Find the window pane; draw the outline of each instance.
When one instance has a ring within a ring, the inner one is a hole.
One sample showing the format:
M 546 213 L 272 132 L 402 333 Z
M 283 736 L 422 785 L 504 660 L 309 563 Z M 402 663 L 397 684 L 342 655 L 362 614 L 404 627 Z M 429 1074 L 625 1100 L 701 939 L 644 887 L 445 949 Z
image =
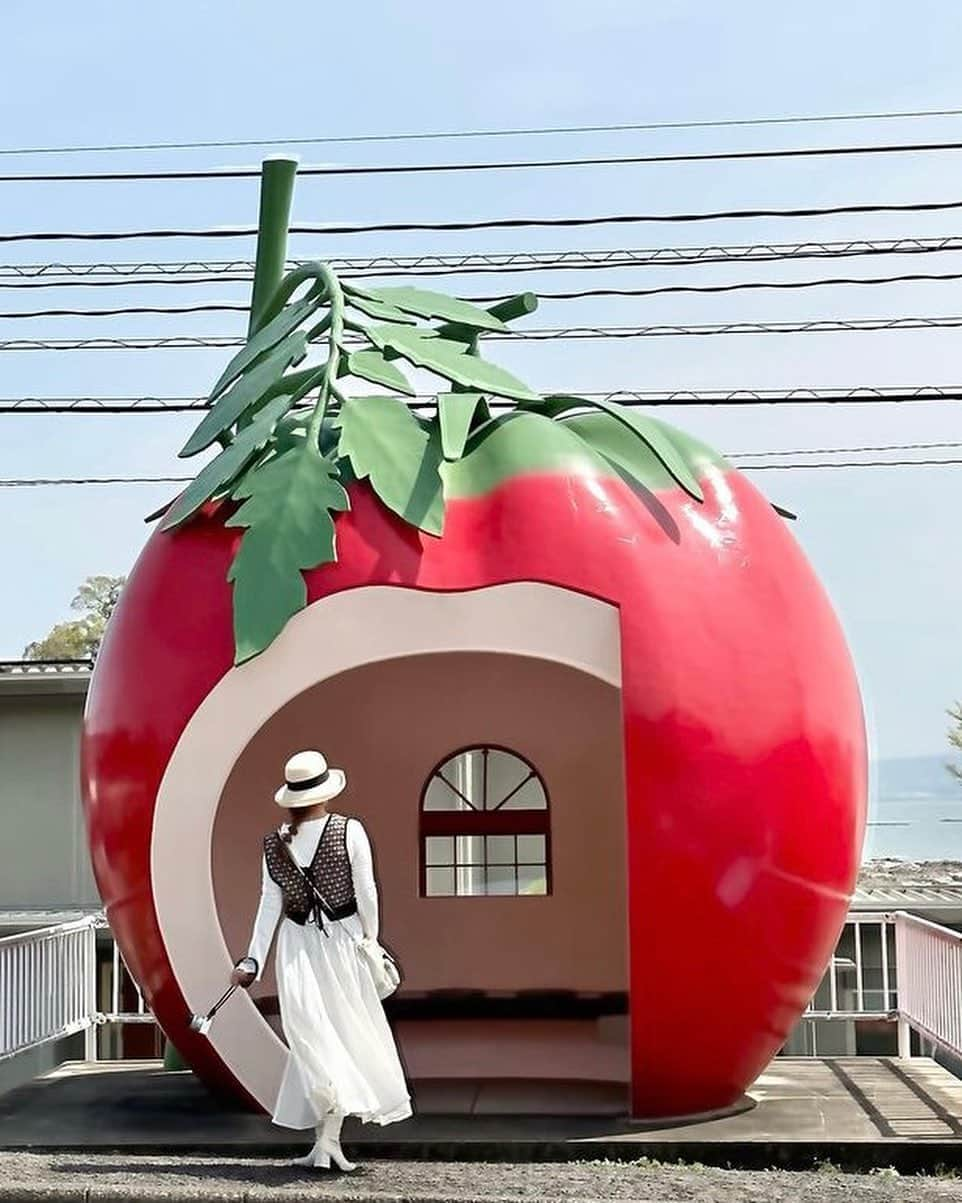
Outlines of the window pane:
M 428 810 L 467 810 L 471 808 L 436 774 L 432 779 L 425 794 L 423 809 Z
M 544 790 L 537 776 L 533 776 L 512 796 L 506 800 L 500 808 L 501 810 L 524 809 L 546 809 L 547 803 Z
M 450 755 L 427 783 L 423 801 L 424 811 L 474 813 L 469 833 L 423 836 L 422 853 L 427 895 L 512 895 L 522 893 L 547 894 L 547 793 L 536 771 L 520 756 L 504 749 L 475 746 Z M 540 810 L 544 821 L 526 825 L 542 828 L 524 835 L 505 834 L 503 825 L 492 817 L 490 826 L 480 815 L 498 810 Z
M 425 840 L 425 863 L 429 865 L 450 865 L 454 863 L 454 838 L 450 836 L 427 836 Z
M 517 837 L 518 845 L 518 859 L 519 864 L 525 863 L 539 865 L 544 865 L 546 861 L 545 836 L 541 834 L 522 834 Z
M 483 791 L 484 757 L 481 749 L 471 749 L 453 756 L 440 770 L 455 789 L 463 795 L 473 807 L 479 810 L 484 809 Z
M 487 894 L 512 895 L 516 893 L 516 871 L 514 866 L 489 866 L 486 871 L 487 877 Z
M 426 868 L 426 895 L 451 895 L 455 894 L 454 885 L 454 868 Z
M 457 895 L 481 895 L 485 894 L 484 883 L 484 869 L 482 865 L 460 867 L 456 870 L 457 880 Z
M 489 864 L 515 864 L 515 837 L 511 835 L 492 835 L 486 837 L 487 849 L 487 860 Z
M 460 865 L 471 864 L 480 865 L 484 863 L 484 837 L 480 835 L 467 835 L 454 837 L 456 857 L 456 863 Z
M 493 809 L 527 777 L 531 770 L 525 762 L 513 754 L 497 749 L 490 749 L 488 753 L 488 772 L 487 809 Z
M 536 866 L 528 866 L 522 865 L 517 869 L 519 889 L 519 894 L 546 894 L 546 877 L 544 868 Z

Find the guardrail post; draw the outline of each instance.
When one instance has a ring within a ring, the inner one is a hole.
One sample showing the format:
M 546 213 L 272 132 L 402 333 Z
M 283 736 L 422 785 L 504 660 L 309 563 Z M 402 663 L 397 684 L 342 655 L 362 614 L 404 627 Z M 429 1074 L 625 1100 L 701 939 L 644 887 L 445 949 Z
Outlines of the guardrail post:
M 96 930 L 92 923 L 85 933 L 84 948 L 84 986 L 88 1024 L 85 1030 L 85 1061 L 96 1061 L 98 1057 L 97 984 Z
M 900 1014 L 898 1018 L 898 1057 L 901 1059 L 906 1059 L 911 1057 L 911 1029 L 907 1020 Z

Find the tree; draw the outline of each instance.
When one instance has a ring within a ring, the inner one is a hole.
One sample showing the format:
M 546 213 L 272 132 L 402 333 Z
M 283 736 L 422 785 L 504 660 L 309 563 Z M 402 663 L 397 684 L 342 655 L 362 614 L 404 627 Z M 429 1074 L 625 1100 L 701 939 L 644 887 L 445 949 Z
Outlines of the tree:
M 962 752 L 962 703 L 957 702 L 946 711 L 954 724 L 948 730 L 948 741 L 957 751 Z M 962 781 L 962 766 L 950 762 L 945 766 L 953 776 Z
M 80 612 L 80 618 L 59 623 L 42 639 L 28 644 L 23 653 L 25 660 L 92 659 L 96 657 L 109 619 L 118 599 L 126 578 L 122 576 L 95 575 L 85 579 L 71 603 L 71 609 Z

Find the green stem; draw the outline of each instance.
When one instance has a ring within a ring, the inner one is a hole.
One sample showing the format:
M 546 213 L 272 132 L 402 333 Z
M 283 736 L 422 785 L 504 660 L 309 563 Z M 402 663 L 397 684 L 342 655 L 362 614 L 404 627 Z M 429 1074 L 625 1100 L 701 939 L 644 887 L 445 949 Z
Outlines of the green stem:
M 319 396 L 309 425 L 307 437 L 309 444 L 314 447 L 319 447 L 320 432 L 326 413 L 328 403 L 338 372 L 344 328 L 344 316 L 345 300 L 340 282 L 331 268 L 326 264 L 321 264 L 318 278 L 323 280 L 326 288 L 329 305 L 330 324 L 328 332 L 329 352 Z
M 260 204 L 256 256 L 248 331 L 248 339 L 260 327 L 265 306 L 282 279 L 286 260 L 289 220 L 294 180 L 297 168 L 297 160 L 284 158 L 273 158 L 262 161 Z

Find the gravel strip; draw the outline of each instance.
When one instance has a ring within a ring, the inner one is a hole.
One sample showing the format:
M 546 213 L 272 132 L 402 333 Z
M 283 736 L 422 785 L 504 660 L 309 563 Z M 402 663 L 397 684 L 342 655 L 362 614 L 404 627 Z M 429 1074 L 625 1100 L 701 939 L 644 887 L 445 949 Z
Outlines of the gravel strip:
M 643 1160 L 518 1163 L 361 1160 L 359 1169 L 351 1173 L 293 1168 L 286 1159 L 248 1159 L 235 1157 L 52 1154 L 0 1152 L 0 1203 L 25 1200 L 70 1200 L 77 1203 L 124 1203 L 128 1200 L 202 1200 L 220 1203 L 286 1198 L 366 1200 L 376 1203 L 513 1203 L 538 1200 L 595 1203 L 611 1200 L 634 1200 L 640 1203 L 893 1203 L 959 1200 L 962 1195 L 962 1177 L 900 1176 L 892 1169 L 852 1175 L 827 1166 L 812 1172 L 722 1170 L 700 1166 L 668 1166 Z

